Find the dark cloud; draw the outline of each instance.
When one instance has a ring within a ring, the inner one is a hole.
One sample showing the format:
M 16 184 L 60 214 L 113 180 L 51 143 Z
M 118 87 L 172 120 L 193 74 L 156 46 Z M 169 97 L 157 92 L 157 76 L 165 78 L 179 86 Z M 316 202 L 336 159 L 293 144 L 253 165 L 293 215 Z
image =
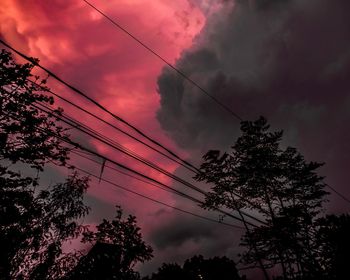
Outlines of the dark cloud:
M 245 119 L 253 119 L 260 115 L 266 115 L 275 129 L 284 128 L 286 135 L 285 144 L 296 146 L 311 160 L 325 161 L 328 165 L 321 171 L 328 176 L 327 181 L 343 193 L 347 193 L 347 168 L 350 162 L 348 145 L 350 134 L 346 127 L 350 117 L 349 86 L 346 78 L 350 71 L 349 49 L 350 41 L 350 22 L 347 18 L 345 12 L 350 6 L 347 1 L 266 1 L 249 6 L 242 1 L 233 5 L 229 2 L 226 8 L 210 19 L 193 48 L 184 52 L 176 65 L 183 71 Z M 159 91 L 161 98 L 161 107 L 158 113 L 158 119 L 163 127 L 180 146 L 192 150 L 194 161 L 198 160 L 201 154 L 212 148 L 227 149 L 239 133 L 239 123 L 190 84 L 185 82 L 170 69 L 165 68 L 158 80 Z M 163 256 L 164 261 L 177 261 L 191 256 L 191 250 L 184 250 L 184 245 L 197 244 L 202 254 L 209 256 L 226 254 L 236 260 L 240 233 L 236 231 L 231 235 L 225 234 L 219 227 L 198 225 L 195 220 L 188 222 L 178 219 L 170 222 L 153 232 L 152 241 L 158 249 L 168 253 Z M 331 196 L 331 211 L 344 211 L 346 205 L 335 196 Z M 250 275 L 252 279 L 259 279 L 256 275 Z
M 155 252 L 155 258 L 145 266 L 140 269 L 143 274 L 147 274 L 154 271 L 162 262 L 171 263 L 176 262 L 181 264 L 185 260 L 194 256 L 200 254 L 206 257 L 221 256 L 225 255 L 237 261 L 237 253 L 239 252 L 240 234 L 242 233 L 224 225 L 219 225 L 183 214 L 175 213 L 167 211 L 157 212 L 156 217 L 160 222 L 154 229 L 149 236 L 149 240 L 153 245 Z M 198 212 L 198 208 L 194 207 L 189 211 Z M 200 211 L 206 216 L 210 216 L 210 214 Z M 188 205 L 182 209 L 189 210 Z M 217 218 L 213 214 L 212 218 Z
M 348 79 L 350 72 L 350 19 L 347 14 L 350 9 L 350 2 L 345 0 L 312 0 L 242 1 L 229 1 L 223 9 L 209 18 L 206 26 L 198 37 L 194 46 L 185 52 L 177 62 L 177 66 L 205 88 L 214 96 L 237 113 L 244 119 L 254 119 L 261 115 L 267 116 L 274 129 L 284 128 L 285 132 L 285 143 L 299 148 L 308 160 L 325 161 L 326 165 L 322 171 L 327 177 L 327 181 L 342 192 L 347 193 L 347 169 L 350 163 L 350 132 L 347 128 L 350 118 L 350 86 Z M 183 80 L 174 72 L 165 67 L 157 82 L 162 103 L 157 115 L 160 124 L 179 145 L 191 150 L 196 158 L 210 148 L 228 148 L 239 133 L 239 122 L 209 99 L 191 84 Z M 345 203 L 336 203 L 331 205 L 334 211 L 344 211 Z M 336 197 L 331 196 L 331 200 L 335 201 Z
M 157 230 L 153 232 L 152 236 L 153 242 L 158 249 L 164 249 L 168 247 L 176 247 L 180 246 L 190 239 L 197 243 L 206 238 L 213 238 L 215 229 L 211 224 L 195 220 L 182 217 L 183 216 L 175 216 L 169 221 L 163 223 Z

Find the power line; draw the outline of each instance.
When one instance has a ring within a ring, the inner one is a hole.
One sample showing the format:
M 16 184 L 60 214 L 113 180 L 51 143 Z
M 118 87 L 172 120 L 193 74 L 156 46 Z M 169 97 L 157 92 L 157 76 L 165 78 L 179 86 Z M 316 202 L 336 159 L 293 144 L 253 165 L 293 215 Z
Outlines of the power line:
M 196 174 L 200 174 L 202 172 L 198 168 L 191 164 L 191 167 L 187 166 L 183 163 L 184 161 L 183 159 L 182 162 L 170 157 L 161 151 L 160 151 L 149 145 L 143 141 L 124 131 L 119 128 L 108 122 L 91 112 L 77 105 L 73 102 L 63 97 L 49 89 L 45 88 L 33 81 L 29 79 L 26 79 L 30 82 L 38 86 L 52 94 L 58 98 L 62 100 L 80 110 L 105 123 L 106 124 L 128 136 L 142 144 L 162 155 L 171 160 L 177 163 Z M 331 190 L 337 195 L 345 201 L 350 204 L 350 199 L 349 199 L 344 195 L 338 191 L 334 188 L 327 184 L 325 186 L 329 188 Z M 242 199 L 255 208 L 259 210 L 264 210 L 253 204 L 249 201 L 245 199 L 237 193 L 232 193 L 235 195 L 241 199 Z M 80 123 L 81 125 L 81 122 L 77 122 Z
M 64 85 L 76 93 L 83 97 L 96 106 L 110 115 L 115 119 L 119 121 L 127 126 L 139 134 L 146 139 L 164 150 L 171 155 L 185 163 L 187 165 L 193 167 L 190 163 L 184 160 L 174 152 L 159 142 L 150 137 L 143 132 L 135 126 L 125 120 L 112 112 L 92 98 L 67 82 L 46 68 L 42 66 L 34 59 L 27 56 L 18 50 L 11 46 L 1 39 L 0 38 L 0 43 L 2 44 L 26 60 L 30 62 L 44 71 L 50 76 Z
M 123 123 L 144 137 L 148 140 L 160 147 L 166 151 L 170 154 L 189 166 L 197 170 L 199 170 L 191 164 L 184 160 L 176 154 L 167 148 L 157 141 L 151 138 L 145 134 L 140 130 L 123 119 L 116 115 L 110 111 L 93 99 L 73 86 L 69 84 L 52 72 L 39 64 L 36 60 L 27 56 L 0 39 L 0 43 L 1 43 L 25 59 L 43 70 L 55 79 L 91 102 L 101 109 L 106 112 L 119 121 Z M 341 194 L 333 188 L 327 186 L 331 189 L 342 198 L 350 203 L 350 201 L 345 196 Z M 253 204 L 248 201 L 249 204 L 258 209 L 261 210 L 263 209 Z M 241 195 L 235 194 L 237 196 L 242 199 L 244 199 Z
M 203 201 L 200 200 L 177 190 L 157 180 L 131 168 L 121 163 L 116 161 L 90 149 L 79 144 L 65 137 L 62 137 L 49 130 L 40 127 L 36 127 L 37 130 L 47 133 L 66 143 L 71 145 L 76 148 L 78 148 L 98 157 L 128 171 L 146 179 L 161 185 L 167 188 L 171 189 L 176 192 L 180 195 L 198 204 L 198 205 L 202 205 Z M 217 207 L 213 207 L 213 211 L 214 210 L 234 219 L 254 227 L 258 227 L 256 225 L 250 222 L 246 221 L 227 212 Z M 17 117 L 11 116 L 11 117 L 20 121 Z M 265 224 L 265 222 L 261 222 Z
M 87 128 L 93 133 L 88 132 L 81 128 L 81 126 L 86 127 L 85 125 L 77 123 L 74 119 L 70 117 L 69 122 L 61 117 L 56 115 L 55 117 L 66 123 L 71 126 L 81 131 L 102 142 L 124 153 L 141 162 L 163 174 L 173 179 L 187 187 L 191 188 L 191 189 L 200 193 L 206 196 L 207 192 L 204 191 L 190 183 L 177 176 L 176 176 L 169 172 L 161 168 L 149 161 L 144 159 L 136 154 L 135 153 L 131 154 L 124 149 L 115 146 L 108 142 L 108 138 L 104 137 L 107 141 L 102 139 L 97 136 L 99 133 L 88 127 Z M 243 215 L 261 223 L 266 223 L 259 219 L 241 210 L 239 210 Z M 49 114 L 50 112 L 44 110 L 33 105 L 35 107 L 44 111 L 44 112 Z M 73 121 L 73 124 L 69 123 Z M 53 112 L 55 111 L 50 111 Z M 114 140 L 109 140 L 112 141 Z
M 150 200 L 161 204 L 174 209 L 182 212 L 214 222 L 225 224 L 229 226 L 235 227 L 236 228 L 243 229 L 245 228 L 235 225 L 229 224 L 199 215 L 186 210 L 181 209 L 159 201 L 144 195 L 138 193 L 134 191 L 132 191 L 125 187 L 121 187 L 119 184 L 118 187 L 126 191 L 140 196 Z M 107 166 L 105 167 L 135 179 L 147 184 L 149 184 L 155 187 L 160 188 L 165 191 L 170 191 L 160 186 L 151 183 L 131 175 L 123 172 L 111 166 Z M 106 182 L 110 184 L 117 185 L 117 184 L 111 182 L 92 174 L 85 171 L 72 165 L 71 166 L 73 167 L 98 179 L 102 181 Z M 80 157 L 87 159 L 97 164 L 101 164 L 101 163 L 88 157 L 84 156 L 80 154 L 76 151 L 73 150 L 69 152 L 71 152 L 79 156 Z
M 125 191 L 146 199 L 181 212 L 184 213 L 188 214 L 201 219 L 225 225 L 231 227 L 244 230 L 244 228 L 240 226 L 231 224 L 221 221 L 216 220 L 211 218 L 200 215 L 187 210 L 181 209 L 177 207 L 173 206 L 161 201 L 139 193 L 130 189 L 115 183 L 99 177 L 81 168 L 69 164 L 65 165 L 69 168 L 73 168 L 82 172 L 89 175 L 90 176 L 100 180 L 116 187 Z M 73 150 L 69 151 L 72 152 L 77 155 L 86 159 L 88 159 L 96 163 L 100 164 L 100 163 L 85 156 L 83 156 Z M 120 171 L 112 167 L 108 166 L 107 167 L 119 172 L 121 172 Z M 142 181 L 147 184 L 151 184 L 152 183 L 141 180 Z M 161 187 L 154 184 L 152 184 L 154 186 L 159 187 Z M 126 175 L 131 176 L 130 174 L 124 173 Z M 135 177 L 133 178 L 140 180 L 139 178 Z M 163 190 L 167 190 L 164 187 Z
M 196 173 L 201 171 L 193 165 L 187 162 L 183 159 L 179 160 L 173 158 L 165 153 L 150 145 L 138 138 L 125 131 L 111 123 L 107 121 L 95 114 L 87 110 L 80 106 L 79 106 L 70 100 L 67 99 L 49 89 L 44 87 L 36 82 L 29 79 L 26 80 L 30 82 L 53 95 L 81 111 L 91 116 L 107 125 L 116 130 L 129 137 L 150 149 L 160 154 L 170 160 L 182 166 L 192 172 Z
M 154 186 L 154 187 L 162 189 L 164 191 L 174 193 L 178 195 L 178 193 L 176 192 L 170 191 L 173 190 L 168 188 L 168 189 L 158 185 L 152 183 L 137 177 L 119 170 L 118 169 L 111 166 L 106 165 L 105 167 L 115 171 L 124 175 L 132 178 L 144 183 Z M 97 164 L 101 165 L 101 163 L 86 156 L 80 154 L 76 151 L 72 150 L 70 152 L 75 154 L 81 157 Z
M 332 190 L 343 199 L 349 203 L 350 203 L 350 200 L 346 198 L 346 197 L 330 186 L 326 184 L 326 186 Z M 187 182 L 184 184 L 197 191 L 205 195 L 207 193 L 198 188 Z M 263 223 L 262 221 L 242 211 L 241 211 L 243 215 L 244 215 L 253 219 L 259 222 Z M 132 177 L 135 179 L 142 181 L 145 183 L 150 183 L 143 180 L 140 180 L 140 178 L 136 178 L 136 177 L 126 173 L 123 173 L 124 175 Z M 78 122 L 78 124 L 82 125 L 89 128 L 78 121 L 74 120 L 74 118 L 72 118 L 73 121 Z M 154 184 L 150 184 L 165 190 L 167 190 L 163 188 Z M 115 171 L 120 172 L 122 171 L 115 169 L 114 169 Z M 100 135 L 99 133 L 95 131 L 98 135 Z M 45 107 L 50 110 L 52 109 Z M 65 122 L 65 121 L 58 117 L 60 119 Z M 44 111 L 47 113 L 50 113 L 46 111 Z M 92 160 L 92 161 L 94 160 L 90 159 L 88 160 Z M 97 163 L 99 162 L 93 161 Z M 164 174 L 164 173 L 160 171 L 160 172 Z M 93 131 L 95 130 L 90 129 Z M 85 131 L 80 130 L 83 132 Z M 94 137 L 91 135 L 90 135 L 90 136 Z M 181 179 L 180 179 L 181 181 L 183 180 Z M 112 141 L 114 140 L 109 140 Z
M 167 204 L 163 202 L 157 201 L 156 200 L 141 194 L 135 192 L 125 188 L 126 187 L 122 187 L 118 186 L 122 189 L 128 192 L 130 192 L 153 201 L 174 209 L 195 216 L 214 222 L 225 224 L 229 226 L 241 229 L 245 229 L 244 228 L 236 225 L 229 224 L 199 215 L 186 210 L 180 209 L 176 207 Z M 107 166 L 105 167 L 115 171 L 132 178 L 142 182 L 153 186 L 161 189 L 165 191 L 169 192 L 169 189 L 164 188 L 160 186 L 147 181 L 143 180 L 142 179 L 114 168 L 111 166 Z M 101 165 L 101 163 L 86 156 L 80 154 L 76 151 L 72 150 L 70 152 L 95 163 Z M 102 181 L 115 185 L 115 183 L 109 182 L 105 179 L 101 178 L 97 176 L 82 170 L 74 166 L 71 166 L 94 177 Z M 176 191 L 175 194 L 177 194 Z
M 69 125 L 99 141 L 117 150 L 146 165 L 151 168 L 188 187 L 202 194 L 206 194 L 206 192 L 197 187 L 181 178 L 169 172 L 150 161 L 127 149 L 118 143 L 112 140 L 78 121 L 71 117 L 68 117 L 64 115 L 61 116 L 55 115 L 56 118 Z M 52 113 L 54 114 L 55 112 L 42 104 L 39 105 L 46 107 L 49 111 L 39 107 L 40 106 L 32 105 L 32 106 L 48 114 Z
M 117 172 L 121 174 L 144 183 L 161 189 L 168 192 L 170 190 L 162 187 L 162 186 L 154 184 L 154 183 L 144 180 L 138 177 L 133 175 L 126 172 L 124 172 L 118 169 L 113 167 L 106 164 L 105 167 L 112 170 Z M 86 159 L 97 164 L 101 165 L 101 162 L 100 162 L 80 153 L 81 151 L 80 152 L 72 150 L 70 152 L 75 154 L 82 158 Z
M 178 194 L 178 193 L 171 190 L 172 189 L 166 188 L 161 186 L 138 177 L 118 169 L 112 166 L 107 165 L 107 162 L 105 165 L 105 168 L 110 169 L 123 175 L 133 179 L 141 182 L 145 184 L 150 185 L 154 187 L 158 188 L 164 191 L 173 193 Z M 82 154 L 81 155 L 78 151 L 74 151 L 74 150 L 70 152 L 73 153 L 77 155 L 82 158 L 86 159 L 99 165 L 100 165 L 104 164 L 100 162 Z M 101 176 L 100 176 L 101 178 L 103 177 Z
M 233 111 L 220 101 L 213 96 L 196 82 L 183 72 L 173 65 L 167 60 L 160 55 L 154 50 L 148 46 L 139 39 L 125 28 L 118 23 L 113 19 L 106 14 L 88 1 L 87 0 L 83 0 L 84 2 L 118 28 L 138 43 L 143 47 L 154 55 L 162 61 L 176 72 L 185 79 L 191 83 L 215 102 L 224 109 L 240 121 L 242 122 L 244 120 L 238 114 Z M 340 197 L 344 200 L 350 203 L 350 199 L 349 199 L 329 185 L 326 186 L 336 193 Z
M 63 141 L 79 148 L 87 151 L 101 158 L 127 170 L 140 176 L 164 186 L 172 190 L 178 194 L 190 200 L 199 204 L 199 205 L 203 203 L 202 201 L 184 193 L 177 190 L 161 182 L 146 175 L 141 173 L 113 160 L 102 155 L 78 144 L 70 140 L 64 139 L 62 139 Z M 242 222 L 243 221 L 239 218 L 225 211 L 218 208 L 213 209 L 225 215 Z M 251 225 L 249 226 L 257 227 L 256 225 L 246 221 L 245 223 Z
M 77 105 L 73 102 L 48 89 L 43 87 L 35 82 L 28 79 L 31 82 L 42 88 L 42 89 L 47 91 L 71 105 L 80 110 L 111 126 L 111 127 L 120 131 L 126 135 L 139 142 L 154 150 L 170 159 L 186 168 L 191 171 L 195 174 L 197 175 L 201 173 L 201 170 L 194 166 L 195 165 L 190 164 L 190 167 L 189 167 L 185 165 L 186 161 L 182 159 L 181 158 L 182 163 L 170 157 L 158 150 L 153 148 L 153 147 L 133 136 L 121 130 L 117 127 L 116 127 L 112 124 L 102 119 L 96 115 L 86 110 L 80 106 Z M 257 205 L 254 204 L 239 194 L 235 192 L 232 192 L 234 195 L 246 202 L 254 208 L 258 209 L 263 212 L 266 211 Z
M 156 165 L 155 165 L 150 162 L 146 160 L 146 162 L 142 161 L 142 159 L 132 156 L 135 159 L 139 160 L 148 166 L 154 168 L 159 172 L 173 179 L 187 187 L 204 195 L 207 195 L 207 193 L 199 188 L 188 182 L 179 177 L 172 174 L 166 171 L 161 168 L 157 169 Z M 103 140 L 90 133 L 85 131 L 79 127 L 79 123 L 78 125 L 71 124 L 64 119 L 58 116 L 55 116 L 55 117 L 71 126 L 72 126 L 77 129 L 104 143 L 109 145 L 109 146 L 113 147 L 113 145 L 111 145 Z M 243 215 L 261 223 L 265 224 L 266 223 L 257 218 L 241 210 L 240 211 Z M 185 194 L 169 186 L 165 186 L 170 189 L 171 189 L 176 192 L 182 196 Z M 116 148 L 120 151 L 129 155 L 126 151 Z M 196 202 L 201 204 L 203 202 L 198 202 L 198 200 L 194 202 Z M 74 121 L 73 117 L 70 121 L 74 122 Z M 44 110 L 43 110 L 45 113 L 50 113 Z M 38 109 L 42 109 L 37 107 Z M 32 105 L 35 107 L 37 106 Z
M 42 66 L 34 59 L 27 56 L 21 52 L 0 39 L 0 43 L 1 43 L 25 59 L 38 67 L 43 70 L 49 75 L 72 90 L 73 91 L 82 96 L 101 109 L 109 114 L 114 118 L 119 121 L 123 123 L 156 145 L 160 147 L 170 154 L 183 162 L 188 165 L 197 169 L 193 165 L 184 160 L 176 154 L 157 141 L 153 139 L 145 134 L 139 129 L 113 113 L 100 104 L 95 100 L 73 86 L 66 82 L 55 74 L 46 68 Z M 262 208 L 253 204 L 238 194 L 234 193 L 235 195 L 244 200 L 254 207 L 264 211 Z M 241 212 L 241 209 L 236 211 Z
M 99 136 L 104 138 L 112 142 L 116 143 L 116 142 L 105 137 L 96 131 L 90 128 L 78 121 L 73 118 L 70 117 L 71 118 L 70 121 L 72 121 L 76 123 L 80 126 L 82 126 L 87 129 L 88 129 Z M 206 195 L 207 193 L 198 188 L 191 184 L 178 177 L 177 180 L 178 182 L 182 183 L 187 186 L 194 190 L 199 192 L 202 194 Z M 326 184 L 326 186 L 332 190 L 339 196 L 347 202 L 350 203 L 350 200 L 340 193 L 337 190 L 330 186 Z M 173 174 L 168 172 L 163 169 L 159 170 L 158 169 L 156 170 L 168 176 Z M 242 211 L 241 211 L 243 214 L 257 221 L 262 222 L 261 220 L 258 220 L 254 217 Z M 130 175 L 130 174 L 123 173 L 123 174 L 134 178 L 140 180 L 140 179 Z M 118 172 L 122 172 L 120 170 L 114 169 Z M 89 135 L 96 139 L 98 139 L 92 135 Z M 52 110 L 50 108 L 46 107 L 48 110 Z M 66 121 L 62 120 L 59 116 L 58 118 L 65 122 Z M 67 115 L 66 118 L 70 119 Z M 165 174 L 164 171 L 168 173 L 168 174 Z M 170 178 L 174 179 L 171 175 Z M 80 128 L 78 127 L 74 126 L 76 128 Z M 50 113 L 48 112 L 46 111 L 46 113 Z M 81 128 L 80 131 L 85 132 L 81 130 Z M 68 125 L 69 123 L 66 122 Z M 143 182 L 147 183 L 144 181 L 143 181 Z
M 90 176 L 109 184 L 115 187 L 143 198 L 159 204 L 173 209 L 193 216 L 204 220 L 217 223 L 231 227 L 244 230 L 244 228 L 239 226 L 223 222 L 200 215 L 187 210 L 181 209 L 177 207 L 168 204 L 159 200 L 150 197 L 139 193 L 130 189 L 115 183 L 108 180 L 104 179 L 85 170 L 68 164 L 69 167 L 74 168 Z
M 350 199 L 349 199 L 334 188 L 327 184 L 325 185 L 330 189 L 336 194 L 340 197 L 345 201 L 349 203 L 350 205 Z
M 243 120 L 240 116 L 219 100 L 212 95 L 195 81 L 183 72 L 173 65 L 167 60 L 160 55 L 155 51 L 144 43 L 134 35 L 131 33 L 129 31 L 103 12 L 95 6 L 89 2 L 85 0 L 83 0 L 84 2 L 104 17 L 115 26 L 118 28 L 134 40 L 143 47 L 150 52 L 155 56 L 162 61 L 181 76 L 182 77 L 200 90 L 200 91 L 206 95 L 213 101 L 223 109 L 232 115 L 232 116 L 240 121 L 244 121 Z

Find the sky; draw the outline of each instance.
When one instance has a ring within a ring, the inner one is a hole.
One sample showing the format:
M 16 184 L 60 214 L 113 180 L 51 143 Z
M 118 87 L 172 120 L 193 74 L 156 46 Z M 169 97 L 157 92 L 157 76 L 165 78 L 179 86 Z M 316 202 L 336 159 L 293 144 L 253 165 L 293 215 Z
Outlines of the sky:
M 90 1 L 171 63 L 175 65 L 247 121 L 262 115 L 267 117 L 273 129 L 284 129 L 284 145 L 297 147 L 307 159 L 326 163 L 321 172 L 327 183 L 344 194 L 350 196 L 347 184 L 347 177 L 350 161 L 350 132 L 348 128 L 350 117 L 350 86 L 347 81 L 350 73 L 350 20 L 347 15 L 350 5 L 348 0 L 250 0 L 176 0 L 125 0 L 103 1 Z M 39 58 L 42 64 L 111 110 L 192 162 L 198 165 L 203 154 L 210 149 L 228 150 L 239 133 L 239 122 L 209 99 L 191 84 L 180 79 L 176 73 L 80 0 L 68 1 L 2 0 L 0 6 L 0 36 L 10 44 L 28 55 Z M 240 232 L 227 227 L 199 220 L 115 189 L 102 182 L 92 181 L 88 196 L 92 211 L 86 222 L 96 225 L 102 217 L 112 218 L 114 204 L 122 205 L 126 213 L 136 215 L 145 238 L 155 250 L 155 258 L 149 263 L 138 268 L 144 273 L 149 273 L 165 261 L 181 261 L 196 254 L 208 256 L 225 255 L 235 258 L 238 250 Z M 158 162 L 167 170 L 191 180 L 191 174 L 176 164 L 163 158 L 104 125 L 57 100 L 66 112 L 150 160 Z M 201 211 L 198 207 L 168 193 L 105 169 L 103 177 L 175 206 L 216 218 L 217 215 Z M 170 185 L 178 186 L 172 181 L 91 139 L 72 130 L 72 138 L 99 152 L 117 159 Z M 49 87 L 109 121 L 114 120 L 49 77 Z M 333 193 L 327 206 L 328 213 L 348 212 L 350 206 Z M 74 159 L 74 163 L 98 175 L 99 167 L 81 159 Z M 55 181 L 67 175 L 67 171 L 52 169 L 45 178 L 49 181 Z M 128 129 L 116 122 L 121 128 Z

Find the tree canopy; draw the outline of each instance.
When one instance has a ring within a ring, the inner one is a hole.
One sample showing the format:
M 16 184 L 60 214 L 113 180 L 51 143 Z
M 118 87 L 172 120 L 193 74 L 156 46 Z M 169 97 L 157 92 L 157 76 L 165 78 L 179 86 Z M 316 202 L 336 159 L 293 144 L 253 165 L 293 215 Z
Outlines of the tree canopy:
M 182 267 L 176 263 L 164 264 L 157 270 L 159 271 L 155 273 L 149 278 L 144 278 L 144 280 L 175 280 L 179 279 L 186 280 L 214 280 L 218 279 L 223 280 L 237 280 L 241 279 L 239 275 L 234 262 L 226 257 L 217 257 L 206 259 L 203 258 L 203 256 L 195 256 L 185 261 Z
M 68 166 L 70 148 L 63 141 L 70 138 L 65 128 L 60 125 L 59 118 L 63 110 L 59 108 L 50 113 L 40 110 L 40 104 L 52 105 L 54 100 L 48 93 L 49 89 L 45 86 L 46 81 L 37 76 L 31 74 L 34 65 L 29 63 L 21 65 L 15 62 L 9 52 L 3 49 L 0 53 L 0 238 L 0 279 L 59 279 L 63 277 L 77 265 L 82 256 L 82 252 L 74 252 L 64 253 L 61 246 L 67 241 L 81 237 L 84 232 L 84 242 L 102 242 L 119 245 L 115 248 L 122 257 L 122 261 L 119 273 L 126 273 L 135 274 L 132 268 L 136 261 L 150 260 L 152 249 L 143 242 L 135 218 L 131 216 L 126 220 L 122 220 L 122 210 L 118 207 L 116 219 L 111 222 L 104 220 L 96 232 L 91 232 L 82 222 L 82 218 L 88 214 L 90 209 L 85 203 L 84 196 L 89 186 L 89 178 L 78 174 L 74 169 L 64 182 L 47 186 L 41 182 L 40 178 L 48 163 L 60 166 Z
M 1 276 L 6 279 L 46 279 L 60 273 L 60 268 L 66 259 L 61 250 L 62 243 L 77 236 L 84 228 L 76 221 L 87 214 L 90 209 L 84 204 L 83 196 L 88 186 L 88 178 L 80 176 L 74 171 L 64 182 L 50 186 L 40 186 L 40 173 L 44 171 L 45 165 L 50 162 L 59 165 L 65 165 L 68 159 L 68 148 L 63 145 L 61 139 L 67 138 L 66 130 L 59 125 L 56 118 L 37 109 L 35 105 L 39 103 L 53 104 L 53 98 L 46 95 L 45 81 L 31 74 L 33 67 L 32 63 L 22 65 L 15 63 L 8 51 L 2 50 L 0 54 L 0 105 L 1 109 L 0 118 L 0 161 L 0 220 Z M 24 168 L 26 173 L 35 175 L 24 175 L 19 171 Z M 60 109 L 54 112 L 60 114 Z
M 84 197 L 89 185 L 89 178 L 78 174 L 73 167 L 70 175 L 62 182 L 47 186 L 39 179 L 49 163 L 58 166 L 68 167 L 70 149 L 64 142 L 70 138 L 65 127 L 60 125 L 59 118 L 63 110 L 59 108 L 49 113 L 40 110 L 40 104 L 53 105 L 54 99 L 47 93 L 46 80 L 31 74 L 34 64 L 17 64 L 8 51 L 2 50 L 0 56 L 0 279 L 110 279 L 136 280 L 141 278 L 134 269 L 135 263 L 151 260 L 152 248 L 144 242 L 134 216 L 124 217 L 122 210 L 118 205 L 115 218 L 111 221 L 104 219 L 94 231 L 80 221 L 91 209 L 85 204 Z M 283 131 L 271 131 L 266 119 L 262 117 L 255 121 L 242 121 L 241 134 L 228 152 L 210 151 L 205 154 L 196 180 L 211 183 L 213 187 L 206 197 L 202 207 L 215 210 L 221 207 L 238 212 L 246 228 L 241 244 L 247 247 L 240 261 L 253 267 L 261 266 L 265 272 L 265 278 L 270 279 L 265 269 L 276 268 L 281 273 L 273 279 L 314 280 L 338 280 L 346 278 L 349 265 L 349 253 L 350 215 L 331 215 L 322 217 L 324 204 L 327 194 L 323 177 L 318 174 L 321 163 L 307 161 L 296 148 L 282 146 Z M 182 279 L 186 280 L 203 279 L 240 279 L 234 262 L 224 257 L 205 259 L 201 256 L 195 256 L 185 262 L 183 266 L 176 264 L 164 264 L 147 280 Z M 82 237 L 82 242 L 91 244 L 91 250 L 85 256 L 80 252 L 63 253 L 62 246 L 65 242 Z M 248 224 L 242 210 L 256 216 L 257 220 Z
M 104 271 L 95 271 L 94 274 L 104 279 L 124 279 L 126 280 L 139 279 L 139 274 L 132 269 L 137 262 L 143 262 L 151 259 L 152 255 L 153 249 L 143 241 L 140 229 L 137 225 L 135 216 L 130 215 L 126 218 L 123 217 L 123 212 L 121 208 L 117 206 L 115 218 L 111 221 L 104 219 L 97 227 L 96 231 L 92 231 L 88 230 L 83 233 L 83 242 L 94 244 L 111 244 L 117 254 L 114 257 L 115 261 L 109 268 Z M 88 261 L 80 271 L 83 271 L 81 279 L 91 279 L 89 270 L 93 269 Z
M 346 213 L 341 215 L 328 215 L 319 219 L 316 224 L 317 228 L 314 248 L 316 252 L 318 261 L 323 268 L 324 266 L 324 275 L 322 279 L 333 280 L 347 279 L 349 274 L 350 260 L 349 251 L 350 253 L 350 216 Z
M 204 181 L 215 184 L 211 192 L 207 196 L 203 207 L 211 209 L 218 207 L 226 207 L 233 210 L 247 209 L 262 218 L 264 224 L 259 224 L 255 227 L 248 229 L 243 239 L 243 244 L 249 248 L 243 255 L 243 262 L 255 265 L 262 259 L 267 267 L 273 267 L 279 263 L 284 279 L 295 279 L 295 277 L 317 277 L 322 274 L 323 269 L 319 264 L 313 250 L 315 225 L 315 221 L 322 210 L 322 205 L 326 200 L 325 184 L 322 177 L 318 175 L 317 171 L 323 164 L 315 162 L 307 162 L 304 158 L 295 148 L 289 147 L 283 148 L 282 142 L 283 131 L 271 132 L 266 119 L 261 117 L 254 122 L 246 121 L 241 123 L 242 135 L 237 139 L 230 152 L 209 151 L 204 157 L 204 162 L 201 166 L 201 173 L 195 177 L 199 181 Z

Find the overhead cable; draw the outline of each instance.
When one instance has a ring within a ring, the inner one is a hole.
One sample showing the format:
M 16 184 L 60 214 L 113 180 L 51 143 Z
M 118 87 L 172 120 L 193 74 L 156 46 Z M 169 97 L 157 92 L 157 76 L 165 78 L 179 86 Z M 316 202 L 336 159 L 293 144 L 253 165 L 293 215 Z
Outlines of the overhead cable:
M 92 129 L 92 133 L 82 129 L 81 125 L 72 118 L 68 121 L 60 116 L 55 115 L 55 117 L 67 124 L 81 131 L 111 147 L 116 149 L 121 152 L 126 154 L 139 161 L 156 170 L 189 188 L 202 194 L 206 196 L 208 192 L 206 192 L 183 179 L 163 169 L 149 161 L 141 157 L 134 153 L 130 153 L 126 150 L 114 145 L 96 135 L 96 131 L 95 133 Z M 245 216 L 264 224 L 265 222 L 249 214 L 244 211 L 240 210 L 240 212 Z M 51 113 L 43 109 L 41 109 L 46 113 Z M 50 112 L 53 113 L 53 111 Z
M 2 44 L 23 58 L 44 71 L 53 78 L 73 91 L 83 97 L 96 106 L 110 115 L 115 119 L 124 124 L 133 130 L 146 139 L 164 150 L 176 158 L 180 160 L 189 166 L 193 166 L 189 162 L 185 161 L 179 156 L 174 152 L 156 140 L 147 135 L 135 126 L 109 110 L 94 99 L 89 96 L 85 93 L 75 87 L 67 82 L 51 71 L 41 65 L 34 59 L 24 54 L 7 43 L 0 38 L 0 43 Z
M 85 0 L 83 0 L 84 2 L 101 15 L 105 18 L 115 26 L 126 34 L 147 50 L 163 62 L 172 69 L 179 75 L 197 88 L 214 102 L 227 112 L 232 116 L 240 121 L 244 120 L 236 113 L 222 102 L 215 97 L 186 74 L 160 55 L 150 47 L 148 46 L 139 39 L 125 28 L 118 23 L 113 19 L 89 2 Z
M 139 193 L 128 188 L 120 185 L 113 182 L 100 177 L 89 172 L 81 168 L 73 166 L 74 165 L 66 165 L 68 166 L 75 169 L 80 171 L 90 176 L 109 184 L 113 186 L 129 193 L 131 193 L 145 199 L 149 200 L 153 202 L 173 209 L 193 216 L 204 220 L 221 224 L 227 226 L 235 228 L 244 230 L 244 228 L 240 226 L 231 224 L 213 219 L 211 218 L 200 215 L 187 210 L 182 209 L 171 205 L 156 199 L 150 197 Z

